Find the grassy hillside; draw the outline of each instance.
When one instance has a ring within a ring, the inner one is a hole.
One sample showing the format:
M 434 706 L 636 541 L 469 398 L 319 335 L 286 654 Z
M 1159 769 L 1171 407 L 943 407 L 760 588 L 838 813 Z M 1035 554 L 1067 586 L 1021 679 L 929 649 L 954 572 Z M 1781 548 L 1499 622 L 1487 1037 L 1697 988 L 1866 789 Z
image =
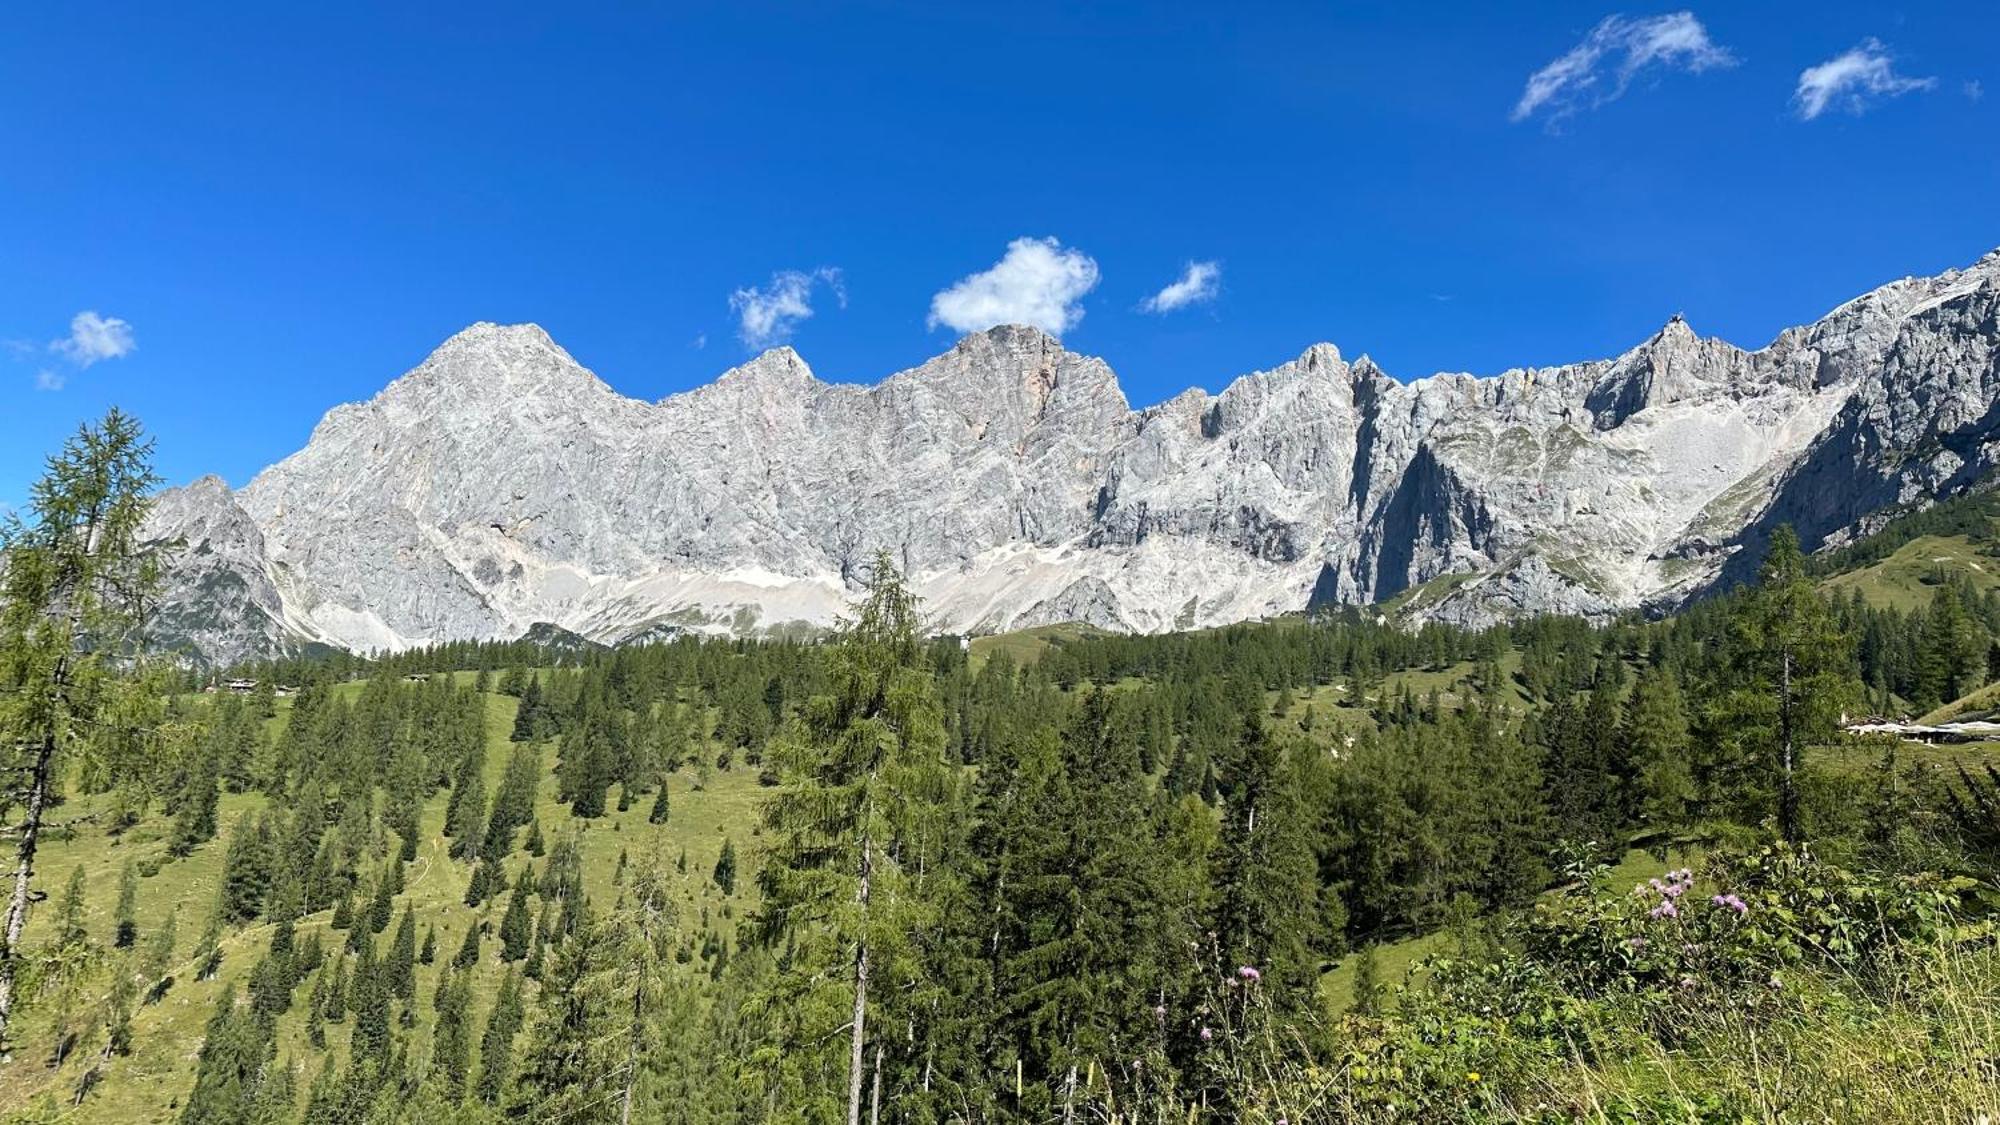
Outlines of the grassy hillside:
M 1927 606 L 1942 577 L 1967 576 L 1980 593 L 2000 588 L 2000 541 L 1961 535 L 1923 535 L 1901 545 L 1886 557 L 1826 579 L 1823 585 L 1830 592 L 1844 596 L 1856 590 L 1873 606 L 1909 611 Z
M 60 1116 L 65 1121 L 169 1122 L 193 1083 L 197 1050 L 221 990 L 242 984 L 273 935 L 270 923 L 226 933 L 222 968 L 215 980 L 196 982 L 191 959 L 216 897 L 230 827 L 240 815 L 266 807 L 261 795 L 224 794 L 220 809 L 221 834 L 179 861 L 166 858 L 166 819 L 155 817 L 117 838 L 88 824 L 44 846 L 39 879 L 55 899 L 79 866 L 85 873 L 91 934 L 107 950 L 111 945 L 116 888 L 125 862 L 159 863 L 158 873 L 139 882 L 140 949 L 178 906 L 175 983 L 160 1003 L 138 1009 L 132 1055 L 116 1062 L 87 1104 Z M 757 850 L 753 837 L 761 788 L 751 767 L 698 775 L 688 770 L 671 777 L 672 813 L 666 826 L 647 823 L 651 798 L 592 822 L 576 820 L 553 797 L 553 778 L 544 772 L 536 812 L 545 837 L 577 830 L 584 855 L 585 886 L 593 902 L 615 902 L 620 851 L 635 858 L 656 848 L 678 880 L 679 922 L 684 933 L 712 929 L 733 944 L 736 924 L 755 906 Z M 436 923 L 436 960 L 418 967 L 418 1006 L 424 1010 L 468 927 L 485 924 L 496 930 L 506 904 L 504 894 L 476 909 L 462 905 L 471 868 L 448 859 L 442 825 L 447 795 L 441 792 L 424 810 L 422 843 L 396 908 L 415 908 L 420 942 L 427 924 Z M 47 1069 L 37 1057 L 23 1056 L 0 1069 L 0 1114 L 22 1110 L 46 1093 L 67 1107 L 78 1068 Z M 516 703 L 512 698 L 488 694 L 486 776 L 497 779 L 506 764 Z M 473 1017 L 482 1021 L 506 968 L 497 960 L 498 939 L 488 935 L 475 975 Z M 303 1003 L 280 1019 L 280 1056 L 307 1060 Z M 321 936 L 330 955 L 344 939 L 327 910 L 307 916 L 296 928 L 301 944 Z M 733 838 L 739 860 L 735 894 L 726 897 L 710 878 L 726 836 Z M 15 1041 L 40 1048 L 52 1041 L 48 1005 L 38 1005 Z M 23 944 L 45 940 L 56 918 L 53 900 L 36 911 Z M 84 819 L 102 811 L 94 801 L 79 799 L 59 810 L 62 820 Z M 326 1027 L 330 1044 L 339 1044 L 351 1021 Z M 519 876 L 527 857 L 517 852 L 508 863 L 509 879 Z M 355 682 L 334 689 L 352 698 L 363 686 Z M 275 725 L 284 721 L 291 700 L 281 698 Z M 699 952 L 691 950 L 690 972 L 702 969 Z M 543 746 L 545 765 L 553 765 L 553 748 Z

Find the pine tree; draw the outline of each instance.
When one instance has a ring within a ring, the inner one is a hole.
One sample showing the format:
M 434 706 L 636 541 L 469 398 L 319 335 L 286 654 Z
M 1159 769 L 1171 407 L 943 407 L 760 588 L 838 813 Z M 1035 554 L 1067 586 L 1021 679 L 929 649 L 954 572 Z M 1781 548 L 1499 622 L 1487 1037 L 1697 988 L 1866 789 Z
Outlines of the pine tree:
M 528 855 L 534 858 L 541 858 L 545 853 L 545 845 L 541 830 L 537 819 L 530 819 L 529 830 L 523 846 Z
M 434 1031 L 431 1069 L 449 1102 L 456 1102 L 465 1096 L 470 1062 L 470 1013 L 471 987 L 468 974 L 447 969 L 438 987 L 436 1001 L 437 1017 Z
M 358 1062 L 366 1060 L 378 1064 L 387 1059 L 390 1039 L 389 1016 L 390 993 L 375 953 L 373 938 L 364 937 L 350 978 L 348 1007 L 353 1011 L 352 1057 Z
M 1226 970 L 1245 966 L 1258 970 L 1264 990 L 1284 1009 L 1303 1003 L 1317 974 L 1311 946 L 1325 924 L 1318 911 L 1317 865 L 1297 786 L 1297 776 L 1254 712 L 1247 713 L 1226 795 L 1217 933 Z
M 1621 733 L 1626 756 L 1634 768 L 1636 785 L 1634 815 L 1646 825 L 1665 832 L 1683 831 L 1689 824 L 1691 807 L 1697 796 L 1690 755 L 1691 740 L 1685 703 L 1673 674 L 1664 668 L 1653 668 L 1641 675 L 1626 702 Z
M 455 774 L 446 812 L 446 835 L 452 838 L 451 854 L 453 858 L 471 860 L 478 857 L 487 815 L 483 769 L 484 747 L 479 744 L 467 748 Z
M 268 836 L 263 824 L 246 811 L 238 819 L 231 835 L 222 875 L 222 908 L 225 919 L 233 924 L 254 920 L 263 912 L 266 896 L 271 884 L 272 868 Z
M 492 887 L 493 872 L 492 865 L 483 859 L 476 863 L 469 879 L 463 903 L 470 907 L 478 907 L 492 897 L 493 892 Z
M 413 909 L 406 905 L 398 925 L 390 951 L 383 964 L 387 988 L 391 995 L 406 1002 L 413 1002 L 415 997 L 416 932 Z
M 223 959 L 223 954 L 220 946 L 222 927 L 220 911 L 212 914 L 196 948 L 194 960 L 197 981 L 211 980 L 219 972 Z
M 655 825 L 664 825 L 669 822 L 670 808 L 670 799 L 667 781 L 663 778 L 659 783 L 655 798 L 648 815 L 648 822 Z
M 175 818 L 170 836 L 169 853 L 177 857 L 185 857 L 201 844 L 213 839 L 217 831 L 218 779 L 213 758 L 197 753 L 183 780 L 176 802 Z
M 798 734 L 782 740 L 773 753 L 788 783 L 766 805 L 765 823 L 773 843 L 763 873 L 764 905 L 758 928 L 770 939 L 821 931 L 807 948 L 824 962 L 802 970 L 801 977 L 842 981 L 849 1009 L 846 1108 L 849 1125 L 860 1122 L 870 1008 L 872 976 L 931 919 L 929 904 L 913 892 L 914 876 L 937 829 L 935 821 L 954 778 L 942 758 L 946 742 L 943 713 L 920 641 L 917 603 L 884 553 L 874 561 L 866 597 L 827 658 L 830 693 L 808 701 Z M 800 1059 L 840 1025 L 798 1029 Z M 832 1016 L 826 996 L 811 1009 Z
M 1105 690 L 1091 690 L 1056 739 L 1030 739 L 1015 759 L 983 777 L 989 809 L 978 846 L 989 853 L 985 867 L 992 882 L 991 935 L 975 939 L 968 960 L 993 959 L 995 1040 L 1021 1061 L 1021 1074 L 1046 1088 L 1050 1103 L 1073 1109 L 1076 1084 L 1091 1062 L 1155 1033 L 1149 1013 L 1160 990 L 1181 991 L 1174 976 L 1195 933 L 1168 914 L 1168 866 L 1162 861 L 1134 730 Z
M 1358 1015 L 1368 1018 L 1375 1018 L 1381 1014 L 1382 994 L 1383 990 L 1376 947 L 1371 944 L 1363 948 L 1357 956 L 1352 992 L 1352 1010 Z
M 713 880 L 725 896 L 734 895 L 736 872 L 736 856 L 732 841 L 725 837 L 713 874 Z
M 136 918 L 137 906 L 138 876 L 135 864 L 128 859 L 121 870 L 119 890 L 115 915 L 115 927 L 114 948 L 129 949 L 136 944 L 139 932 Z
M 1726 698 L 1728 737 L 1764 765 L 1764 775 L 1775 778 L 1777 820 L 1781 836 L 1792 842 L 1801 838 L 1798 792 L 1795 777 L 1803 748 L 1831 741 L 1840 716 L 1855 689 L 1850 667 L 1852 636 L 1842 632 L 1806 569 L 1796 536 L 1788 526 L 1776 531 L 1759 572 L 1759 585 L 1739 602 L 1733 622 L 1734 689 Z
M 510 962 L 519 961 L 527 955 L 533 938 L 532 927 L 527 900 L 531 881 L 524 876 L 516 881 L 500 925 L 501 959 Z
M 117 674 L 136 661 L 142 611 L 157 580 L 157 559 L 139 537 L 157 479 L 150 466 L 151 445 L 135 421 L 113 408 L 98 425 L 82 427 L 46 464 L 44 475 L 32 485 L 25 516 L 10 516 L 0 528 L 0 732 L 0 776 L 6 777 L 16 864 L 4 927 L 0 932 L 0 1041 L 5 1041 L 13 1011 L 22 937 L 34 892 L 32 884 L 45 817 L 80 752 L 93 774 L 120 782 L 139 765 L 118 753 L 116 733 L 158 693 L 140 677 Z
M 474 922 L 468 929 L 459 950 L 450 964 L 460 969 L 467 969 L 476 965 L 480 958 L 480 934 L 478 922 Z
M 516 742 L 529 742 L 536 741 L 543 737 L 543 695 L 539 675 L 529 680 L 520 697 L 516 716 L 510 739 Z
M 254 1093 L 249 1102 L 246 1125 L 292 1125 L 295 1119 L 297 1082 L 298 1076 L 295 1064 L 287 1060 L 269 1062 L 259 1076 Z
M 511 969 L 503 980 L 482 1035 L 480 1050 L 481 1069 L 475 1093 L 480 1101 L 490 1106 L 500 1105 L 511 1082 L 513 1041 L 524 1019 L 521 978 L 517 971 Z
M 397 892 L 392 876 L 396 868 L 392 865 L 385 865 L 385 869 L 378 877 L 366 917 L 366 928 L 368 932 L 378 934 L 384 932 L 392 918 L 394 901 Z
M 177 938 L 179 906 L 171 908 L 165 921 L 147 941 L 143 956 L 141 971 L 143 979 L 148 982 L 144 1002 L 148 1004 L 157 1003 L 172 985 L 168 973 L 174 963 L 173 959 Z
M 257 1080 L 274 1050 L 270 1023 L 249 1009 L 239 1007 L 234 987 L 224 988 L 209 1022 L 197 1063 L 195 1084 L 179 1117 L 183 1125 L 237 1125 L 249 1118 Z
M 82 947 L 90 944 L 87 926 L 86 877 L 84 868 L 80 865 L 72 869 L 63 897 L 59 903 L 56 925 L 56 944 L 60 947 Z
M 512 852 L 514 832 L 532 819 L 541 766 L 539 754 L 532 746 L 516 746 L 511 756 L 500 786 L 495 795 L 481 854 L 496 859 Z
M 434 924 L 427 926 L 423 943 L 421 947 L 418 959 L 420 964 L 428 966 L 435 962 L 436 954 L 436 930 Z
M 520 1113 L 534 1120 L 613 1123 L 619 1120 L 619 1104 L 613 1099 L 624 1054 L 617 1020 L 618 996 L 611 991 L 607 969 L 616 950 L 611 935 L 585 904 L 578 903 L 572 932 L 552 950 L 541 1000 L 536 1009 L 517 1082 Z

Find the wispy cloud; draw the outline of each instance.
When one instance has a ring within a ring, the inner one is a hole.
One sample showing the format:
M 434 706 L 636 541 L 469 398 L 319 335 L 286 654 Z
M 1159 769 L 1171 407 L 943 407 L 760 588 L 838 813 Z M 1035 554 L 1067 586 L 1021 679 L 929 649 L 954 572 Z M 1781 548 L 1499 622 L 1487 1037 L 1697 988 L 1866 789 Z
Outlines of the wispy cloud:
M 1701 22 L 1688 10 L 1635 20 L 1617 14 L 1605 18 L 1577 45 L 1530 76 L 1510 118 L 1517 123 L 1539 115 L 1552 122 L 1585 109 L 1594 108 L 1622 96 L 1635 78 L 1648 69 L 1683 70 L 1694 73 L 1736 64 L 1729 51 L 1713 43 Z
M 1961 87 L 1963 95 L 1969 100 L 1975 102 L 1980 101 L 1984 95 L 1983 84 L 1977 79 L 1972 79 L 1964 82 Z
M 132 326 L 128 322 L 115 317 L 104 317 L 92 309 L 77 313 L 72 319 L 70 336 L 51 342 L 49 347 L 79 368 L 86 368 L 102 360 L 122 358 L 137 348 Z
M 69 335 L 39 345 L 13 339 L 5 342 L 6 353 L 17 363 L 42 362 L 37 364 L 35 384 L 38 390 L 55 391 L 64 388 L 71 373 L 81 371 L 103 361 L 125 357 L 136 350 L 136 336 L 130 323 L 117 317 L 107 317 L 93 310 L 85 310 L 72 317 Z
M 1064 249 L 1057 238 L 1020 238 L 1011 241 L 1003 258 L 989 269 L 966 277 L 932 297 L 928 326 L 933 329 L 943 325 L 961 333 L 981 331 L 999 324 L 1027 324 L 1059 336 L 1079 322 L 1085 315 L 1079 301 L 1098 284 L 1099 270 L 1096 261 L 1078 249 Z
M 739 288 L 730 296 L 730 308 L 739 315 L 739 336 L 747 348 L 759 350 L 781 343 L 788 339 L 799 322 L 814 315 L 811 300 L 816 287 L 823 284 L 834 294 L 840 306 L 845 308 L 846 298 L 840 269 L 831 267 L 823 267 L 810 271 L 785 270 L 774 273 L 767 286 Z
M 1213 261 L 1192 261 L 1187 264 L 1181 276 L 1141 303 L 1140 310 L 1158 314 L 1170 312 L 1195 304 L 1211 301 L 1218 296 L 1221 273 L 1220 263 Z
M 1800 74 L 1793 101 L 1799 119 L 1812 121 L 1830 109 L 1842 109 L 1854 114 L 1864 113 L 1874 99 L 1934 88 L 1938 81 L 1933 77 L 1913 78 L 1896 74 L 1892 56 L 1881 42 L 1871 37 L 1847 52 L 1807 69 Z

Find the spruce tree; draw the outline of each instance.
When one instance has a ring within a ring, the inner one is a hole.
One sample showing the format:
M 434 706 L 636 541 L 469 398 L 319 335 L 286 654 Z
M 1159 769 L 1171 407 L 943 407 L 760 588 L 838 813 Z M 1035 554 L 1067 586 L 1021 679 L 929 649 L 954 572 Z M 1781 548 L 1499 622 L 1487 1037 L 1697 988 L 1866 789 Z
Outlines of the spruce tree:
M 619 1119 L 619 1105 L 614 1099 L 624 1057 L 617 1016 L 620 997 L 612 991 L 608 971 L 616 951 L 613 936 L 585 904 L 578 903 L 571 933 L 553 949 L 517 1082 L 518 1111 L 531 1119 L 613 1123 Z
M 79 865 L 72 869 L 64 894 L 58 906 L 56 924 L 56 944 L 60 947 L 82 947 L 88 945 L 86 891 L 87 881 L 84 868 Z
M 476 965 L 480 958 L 481 947 L 479 924 L 475 921 L 469 926 L 459 950 L 451 962 L 454 967 L 461 969 L 467 969 Z
M 415 971 L 417 947 L 414 915 L 412 908 L 406 905 L 400 920 L 389 952 L 383 964 L 387 987 L 391 995 L 408 1003 L 415 1001 Z
M 135 864 L 128 859 L 121 871 L 115 918 L 114 948 L 131 949 L 138 940 L 137 909 L 138 875 Z
M 265 826 L 246 811 L 239 817 L 231 834 L 222 875 L 222 910 L 227 921 L 234 923 L 253 921 L 262 913 L 272 877 L 272 860 Z
M 1378 954 L 1375 946 L 1371 944 L 1363 948 L 1357 956 L 1352 992 L 1352 1010 L 1358 1015 L 1369 1018 L 1380 1016 L 1383 986 L 1380 977 Z
M 1776 819 L 1781 837 L 1796 843 L 1802 836 L 1796 775 L 1804 747 L 1831 742 L 1843 709 L 1856 694 L 1851 669 L 1852 636 L 1842 631 L 1808 572 L 1795 534 L 1788 526 L 1777 529 L 1761 567 L 1757 587 L 1739 601 L 1733 621 L 1733 689 L 1726 698 L 1728 738 L 1745 751 L 1776 790 Z
M 250 1009 L 238 1006 L 235 987 L 225 988 L 218 998 L 215 1013 L 210 1019 L 197 1062 L 195 1085 L 181 1111 L 181 1125 L 238 1125 L 249 1118 L 257 1081 L 273 1051 L 271 1023 Z
M 807 948 L 821 962 L 801 969 L 802 979 L 837 981 L 845 999 L 848 1050 L 845 1106 L 848 1125 L 859 1125 L 867 1052 L 872 981 L 876 973 L 896 968 L 891 956 L 932 920 L 932 905 L 914 892 L 915 877 L 940 831 L 937 821 L 954 778 L 942 755 L 947 742 L 943 713 L 921 642 L 917 602 L 885 553 L 878 555 L 869 574 L 867 594 L 827 657 L 827 692 L 808 701 L 799 730 L 773 749 L 787 783 L 766 805 L 765 822 L 772 844 L 763 874 L 764 906 L 757 924 L 767 939 L 816 935 Z M 796 1052 L 807 1052 L 841 1027 L 828 997 L 819 997 L 810 1009 L 834 1018 L 828 1027 L 797 1028 Z
M 144 1002 L 148 1004 L 157 1003 L 171 985 L 167 974 L 172 966 L 177 939 L 179 906 L 171 907 L 165 922 L 155 930 L 147 940 L 143 956 L 141 972 L 147 986 Z
M 1224 807 L 1217 933 L 1226 972 L 1246 967 L 1257 970 L 1262 987 L 1284 1009 L 1303 1003 L 1318 974 L 1311 948 L 1325 921 L 1318 916 L 1317 866 L 1294 771 L 1254 711 L 1246 713 Z
M 220 946 L 222 927 L 220 911 L 212 914 L 196 947 L 194 961 L 197 982 L 211 980 L 219 971 L 223 960 L 223 954 Z
M 366 917 L 367 932 L 379 934 L 385 931 L 393 916 L 393 908 L 396 891 L 393 879 L 393 867 L 385 864 L 385 869 L 378 876 Z
M 1697 795 L 1690 754 L 1691 741 L 1688 716 L 1680 689 L 1672 673 L 1664 668 L 1652 668 L 1641 675 L 1625 704 L 1621 735 L 1635 773 L 1636 790 L 1633 813 L 1640 822 L 1663 832 L 1680 832 L 1689 825 L 1691 809 Z
M 475 745 L 467 748 L 455 773 L 450 797 L 447 805 L 445 831 L 452 840 L 451 853 L 453 858 L 470 860 L 478 857 L 486 823 L 486 796 L 483 775 L 484 746 Z
M 524 876 L 516 881 L 500 925 L 501 956 L 504 961 L 515 962 L 526 957 L 533 938 L 532 926 L 527 899 L 530 892 L 530 880 Z
M 201 844 L 213 839 L 217 832 L 218 780 L 213 759 L 204 754 L 197 754 L 187 770 L 176 798 L 175 817 L 170 835 L 169 854 L 178 857 L 185 857 Z
M 725 836 L 713 873 L 713 880 L 726 897 L 734 894 L 736 874 L 736 856 L 732 841 Z
M 655 825 L 664 825 L 669 822 L 670 810 L 670 799 L 667 781 L 663 777 L 659 782 L 656 794 L 648 815 L 648 822 Z
M 358 1062 L 366 1060 L 378 1064 L 387 1059 L 390 1039 L 389 1012 L 390 993 L 375 952 L 373 938 L 364 937 L 350 977 L 348 1005 L 354 1014 L 351 1056 Z
M 431 1070 L 448 1101 L 457 1102 L 465 1096 L 471 1057 L 470 1007 L 471 986 L 468 974 L 447 969 L 439 984 L 436 999 L 437 1017 L 433 1037 Z
M 509 970 L 502 983 L 484 1029 L 480 1047 L 480 1072 L 475 1093 L 480 1101 L 489 1106 L 500 1106 L 511 1083 L 513 1043 L 524 1018 L 521 978 L 517 970 Z

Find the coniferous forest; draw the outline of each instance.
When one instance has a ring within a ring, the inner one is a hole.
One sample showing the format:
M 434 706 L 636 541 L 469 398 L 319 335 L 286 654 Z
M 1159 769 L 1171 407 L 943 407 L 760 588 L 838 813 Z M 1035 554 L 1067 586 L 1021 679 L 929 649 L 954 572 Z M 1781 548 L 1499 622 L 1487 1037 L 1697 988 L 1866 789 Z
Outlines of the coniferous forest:
M 803 642 L 680 637 L 626 648 L 520 640 L 206 669 L 148 647 L 145 616 L 161 550 L 137 536 L 154 480 L 142 431 L 116 412 L 65 445 L 5 537 L 0 607 L 0 720 L 12 878 L 0 972 L 0 1107 L 11 1121 L 309 1122 L 1966 1120 L 2000 1106 L 1999 759 L 1985 743 L 1927 746 L 1842 732 L 1859 715 L 1928 712 L 2000 678 L 2000 598 L 1947 574 L 1920 606 L 1881 605 L 1825 581 L 1936 528 L 1991 530 L 1988 513 L 1941 506 L 1842 556 L 1808 556 L 1781 530 L 1751 584 L 1658 620 L 1535 619 L 1479 631 L 1398 625 L 1361 610 L 1152 637 L 1057 628 L 1002 638 L 939 637 L 885 555 L 838 634 Z

